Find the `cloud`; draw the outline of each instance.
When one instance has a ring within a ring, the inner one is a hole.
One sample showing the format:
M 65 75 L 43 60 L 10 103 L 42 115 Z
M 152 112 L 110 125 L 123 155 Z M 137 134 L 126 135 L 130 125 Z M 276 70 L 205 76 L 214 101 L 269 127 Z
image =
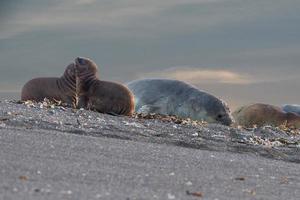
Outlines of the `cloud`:
M 184 1 L 180 0 L 155 0 L 151 1 L 141 0 L 100 1 L 92 0 L 70 0 L 54 1 L 49 5 L 41 6 L 40 2 L 37 7 L 35 0 L 29 0 L 28 4 L 33 4 L 30 6 L 20 8 L 16 14 L 6 19 L 5 38 L 9 38 L 21 33 L 31 31 L 45 29 L 51 29 L 76 30 L 77 36 L 94 33 L 94 37 L 101 35 L 108 37 L 120 36 L 147 37 L 159 36 L 163 34 L 185 34 L 195 31 L 205 31 L 205 29 L 218 25 L 224 26 L 228 23 L 239 23 L 246 20 L 259 19 L 261 14 L 270 15 L 277 14 L 280 10 L 285 8 L 288 3 L 276 0 L 276 3 L 265 1 L 259 3 L 250 1 L 246 3 L 233 0 L 188 0 Z M 16 31 L 15 27 L 19 27 Z M 11 37 L 9 34 L 11 29 Z
M 214 70 L 207 69 L 185 68 L 170 68 L 172 69 L 168 69 L 161 72 L 155 72 L 140 74 L 137 76 L 140 78 L 151 78 L 149 77 L 155 78 L 153 77 L 160 78 L 167 78 L 180 80 L 188 82 L 193 84 L 206 83 L 211 83 L 234 84 L 240 84 L 238 85 L 250 84 L 258 81 L 254 79 L 249 75 L 242 74 L 235 72 L 227 70 L 218 69 Z

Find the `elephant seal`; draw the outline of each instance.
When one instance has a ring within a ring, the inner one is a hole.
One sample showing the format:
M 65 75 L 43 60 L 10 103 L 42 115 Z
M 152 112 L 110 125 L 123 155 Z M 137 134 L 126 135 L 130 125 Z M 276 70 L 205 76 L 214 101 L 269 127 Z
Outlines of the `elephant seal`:
M 288 113 L 284 111 L 279 107 L 267 104 L 257 103 L 249 105 L 248 105 L 238 108 L 234 113 L 233 111 L 233 116 L 237 124 L 240 125 L 247 127 L 252 127 L 255 125 L 259 126 L 270 125 L 276 126 L 285 125 L 289 127 L 293 127 L 298 128 L 300 127 L 300 117 L 296 114 L 292 113 Z
M 300 115 L 300 105 L 294 104 L 286 104 L 282 106 L 283 111 L 290 113 L 294 113 Z
M 70 63 L 66 68 L 63 75 L 60 77 L 49 77 L 35 78 L 29 81 L 23 86 L 21 94 L 21 101 L 31 100 L 38 101 L 36 102 L 42 101 L 46 98 L 53 100 L 57 100 L 66 103 L 75 107 L 77 101 L 76 88 L 76 70 L 75 63 Z
M 144 79 L 132 81 L 127 84 L 128 88 L 133 92 L 135 100 L 135 111 L 138 113 L 154 113 L 168 115 L 175 115 L 182 118 L 190 118 L 194 120 L 203 120 L 210 123 L 220 123 L 224 125 L 230 125 L 233 121 L 228 106 L 221 100 L 212 95 L 200 90 L 193 86 L 182 81 L 165 79 Z
M 98 112 L 111 114 L 118 115 L 132 115 L 134 111 L 134 99 L 133 95 L 129 89 L 125 86 L 121 84 L 113 82 L 99 80 L 97 73 L 97 66 L 91 59 L 79 57 L 75 59 L 78 85 L 79 89 L 78 94 L 79 99 L 78 106 L 89 109 L 98 111 Z

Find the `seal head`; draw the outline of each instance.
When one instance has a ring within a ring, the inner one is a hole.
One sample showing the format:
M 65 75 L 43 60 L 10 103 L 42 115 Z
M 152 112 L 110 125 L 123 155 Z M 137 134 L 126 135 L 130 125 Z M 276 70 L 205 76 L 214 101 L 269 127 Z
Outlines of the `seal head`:
M 76 68 L 78 75 L 79 78 L 95 78 L 99 78 L 97 72 L 98 74 L 98 68 L 95 62 L 88 58 L 81 57 L 77 57 L 75 60 Z

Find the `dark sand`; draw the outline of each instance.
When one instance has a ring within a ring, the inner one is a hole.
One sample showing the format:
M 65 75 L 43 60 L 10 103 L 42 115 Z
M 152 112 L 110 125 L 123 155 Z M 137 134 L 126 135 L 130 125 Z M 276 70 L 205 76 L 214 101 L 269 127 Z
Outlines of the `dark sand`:
M 76 110 L 69 108 L 39 104 L 19 104 L 3 100 L 0 104 L 0 180 L 0 199 L 201 199 L 201 195 L 206 199 L 297 199 L 300 195 L 300 172 L 299 168 L 300 158 L 300 133 L 285 132 L 273 127 L 267 127 L 249 130 L 238 129 L 215 124 L 203 124 L 164 122 L 157 119 L 138 119 L 127 117 L 117 117 L 84 110 Z

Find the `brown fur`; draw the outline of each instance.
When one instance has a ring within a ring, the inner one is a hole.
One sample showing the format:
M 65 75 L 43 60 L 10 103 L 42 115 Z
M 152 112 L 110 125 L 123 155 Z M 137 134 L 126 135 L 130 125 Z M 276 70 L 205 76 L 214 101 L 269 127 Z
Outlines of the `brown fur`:
M 74 106 L 77 104 L 76 85 L 76 68 L 74 63 L 70 63 L 72 64 L 68 65 L 64 73 L 60 78 L 52 77 L 35 78 L 29 81 L 23 86 L 21 94 L 21 100 L 24 101 L 29 100 L 33 100 L 38 102 L 42 101 L 46 98 L 53 100 L 61 101 L 70 105 Z
M 113 82 L 103 81 L 99 80 L 97 74 L 97 66 L 94 62 L 89 59 L 85 58 L 77 58 L 75 61 L 76 63 L 79 92 L 78 91 L 79 101 L 78 106 L 81 107 L 97 111 L 103 113 L 107 113 L 121 115 L 132 115 L 134 110 L 134 97 L 130 90 L 125 86 L 121 84 Z
M 238 109 L 232 114 L 237 124 L 240 125 L 247 127 L 252 127 L 255 125 L 259 126 L 270 125 L 276 126 L 285 125 L 291 127 L 300 128 L 300 116 L 297 115 L 293 113 L 287 113 L 285 112 L 280 108 L 276 106 L 266 104 L 256 103 L 255 104 L 244 106 Z

